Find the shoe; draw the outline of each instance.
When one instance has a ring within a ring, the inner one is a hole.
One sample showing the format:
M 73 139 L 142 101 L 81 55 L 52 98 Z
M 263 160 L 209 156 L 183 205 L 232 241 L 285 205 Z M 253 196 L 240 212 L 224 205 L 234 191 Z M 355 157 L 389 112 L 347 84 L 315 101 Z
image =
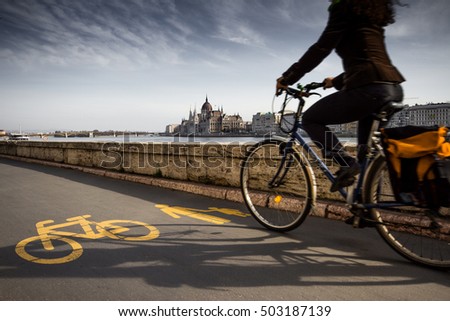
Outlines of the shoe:
M 345 167 L 341 167 L 341 168 L 336 174 L 336 178 L 330 189 L 330 192 L 335 192 L 339 190 L 341 188 L 346 187 L 352 185 L 355 181 L 355 176 L 359 174 L 360 172 L 360 167 L 358 163 L 354 162 L 351 166 Z

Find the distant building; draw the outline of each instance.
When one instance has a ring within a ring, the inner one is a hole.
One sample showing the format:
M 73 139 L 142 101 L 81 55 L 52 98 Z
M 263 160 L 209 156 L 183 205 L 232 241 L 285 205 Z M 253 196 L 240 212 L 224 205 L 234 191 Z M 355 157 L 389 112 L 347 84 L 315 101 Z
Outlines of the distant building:
M 417 126 L 434 126 L 434 125 L 450 127 L 450 104 L 446 103 L 436 104 L 423 105 L 409 106 L 394 115 L 391 119 L 388 126 L 390 127 Z M 356 136 L 357 130 L 357 122 L 334 125 L 330 125 L 329 128 L 338 135 L 349 137 Z
M 2 129 L 0 129 L 0 137 L 5 136 L 7 135 L 6 131 Z
M 244 124 L 244 128 L 245 132 L 250 133 L 252 133 L 252 122 L 250 121 L 245 121 Z
M 221 123 L 222 132 L 227 133 L 234 133 L 236 134 L 244 132 L 246 127 L 244 122 L 242 118 L 239 114 L 235 115 L 225 115 L 225 113 L 222 117 L 222 125 Z
M 256 134 L 262 135 L 270 133 L 278 132 L 279 130 L 280 114 L 268 112 L 269 113 L 263 113 L 259 112 L 253 116 L 252 123 L 252 132 Z
M 206 96 L 206 100 L 202 107 L 201 112 L 198 116 L 199 116 L 198 123 L 198 133 L 205 135 L 212 134 L 216 134 L 221 132 L 222 118 L 223 114 L 223 110 L 213 110 L 212 106 L 209 102 Z
M 170 133 L 178 133 L 182 135 L 209 135 L 226 133 L 229 134 L 233 133 L 234 134 L 242 133 L 245 129 L 245 123 L 240 115 L 226 115 L 222 109 L 214 110 L 207 97 L 205 102 L 202 106 L 201 111 L 198 115 L 195 109 L 190 111 L 188 119 L 183 119 L 178 128 L 171 127 L 174 131 Z
M 165 133 L 168 134 L 173 134 L 179 132 L 179 129 L 180 125 L 178 124 L 170 124 L 166 126 L 166 128 Z
M 202 107 L 200 112 L 190 110 L 188 119 L 183 119 L 181 124 L 175 124 L 167 125 L 166 130 L 166 134 L 195 135 L 235 134 L 248 133 L 252 133 L 258 135 L 263 135 L 271 133 L 281 134 L 279 126 L 280 120 L 280 114 L 271 112 L 263 113 L 259 112 L 254 115 L 251 122 L 244 122 L 240 115 L 228 115 L 224 113 L 223 107 L 214 111 L 206 96 L 206 100 Z M 390 127 L 397 127 L 410 125 L 421 126 L 425 126 L 442 125 L 450 127 L 450 103 L 422 105 L 407 107 L 401 112 L 394 115 L 389 124 Z M 344 124 L 330 125 L 329 128 L 339 136 L 350 137 L 355 137 L 357 134 L 357 122 Z
M 407 107 L 400 112 L 394 115 L 390 122 L 390 127 L 398 127 L 410 125 L 419 126 L 430 126 L 437 125 L 450 127 L 450 103 L 443 103 L 441 104 L 437 104 L 419 105 Z

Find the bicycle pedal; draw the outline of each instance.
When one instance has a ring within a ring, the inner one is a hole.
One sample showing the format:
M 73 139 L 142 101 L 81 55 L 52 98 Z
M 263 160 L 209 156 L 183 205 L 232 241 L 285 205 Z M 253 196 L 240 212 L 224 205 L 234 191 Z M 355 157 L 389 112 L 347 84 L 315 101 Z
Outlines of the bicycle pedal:
M 353 228 L 358 228 L 375 227 L 377 223 L 377 222 L 374 221 L 370 219 L 362 217 L 358 215 L 355 215 L 345 220 L 345 223 L 353 226 Z
M 284 155 L 286 147 L 287 147 L 287 143 L 286 142 L 282 142 L 279 146 L 279 151 L 280 155 Z
M 352 223 L 353 228 L 360 228 L 360 226 L 361 218 L 358 216 L 354 216 L 353 219 L 353 225 Z

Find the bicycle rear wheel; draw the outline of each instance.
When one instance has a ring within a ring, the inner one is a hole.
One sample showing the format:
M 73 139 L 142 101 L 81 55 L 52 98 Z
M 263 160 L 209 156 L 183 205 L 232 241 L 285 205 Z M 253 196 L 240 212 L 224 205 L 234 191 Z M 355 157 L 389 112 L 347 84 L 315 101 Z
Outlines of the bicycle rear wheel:
M 283 157 L 286 146 L 286 142 L 279 140 L 266 140 L 252 147 L 242 165 L 241 172 L 241 188 L 246 205 L 255 219 L 266 228 L 276 231 L 288 231 L 296 228 L 302 223 L 312 208 L 315 193 L 313 181 L 313 174 L 306 158 L 303 154 L 293 149 L 286 153 L 286 158 Z
M 437 211 L 411 206 L 382 209 L 377 208 L 370 210 L 371 217 L 377 222 L 377 229 L 379 233 L 388 245 L 404 257 L 410 260 L 423 265 L 439 268 L 450 268 L 450 213 L 448 208 L 442 208 Z M 364 190 L 363 198 L 364 204 L 390 202 L 396 202 L 391 186 L 386 162 L 384 157 L 380 156 L 375 159 L 366 176 Z

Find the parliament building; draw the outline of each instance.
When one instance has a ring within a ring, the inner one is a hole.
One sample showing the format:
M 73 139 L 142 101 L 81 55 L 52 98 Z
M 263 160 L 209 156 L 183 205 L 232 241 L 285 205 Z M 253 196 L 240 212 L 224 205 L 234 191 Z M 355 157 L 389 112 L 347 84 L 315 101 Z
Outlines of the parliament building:
M 207 97 L 206 100 L 202 107 L 200 113 L 197 113 L 196 109 L 190 111 L 188 119 L 183 119 L 180 125 L 171 125 L 171 128 L 167 128 L 166 132 L 178 134 L 185 136 L 194 135 L 207 135 L 234 134 L 238 134 L 245 131 L 245 123 L 240 115 L 229 115 L 225 114 L 222 108 L 214 110 Z

